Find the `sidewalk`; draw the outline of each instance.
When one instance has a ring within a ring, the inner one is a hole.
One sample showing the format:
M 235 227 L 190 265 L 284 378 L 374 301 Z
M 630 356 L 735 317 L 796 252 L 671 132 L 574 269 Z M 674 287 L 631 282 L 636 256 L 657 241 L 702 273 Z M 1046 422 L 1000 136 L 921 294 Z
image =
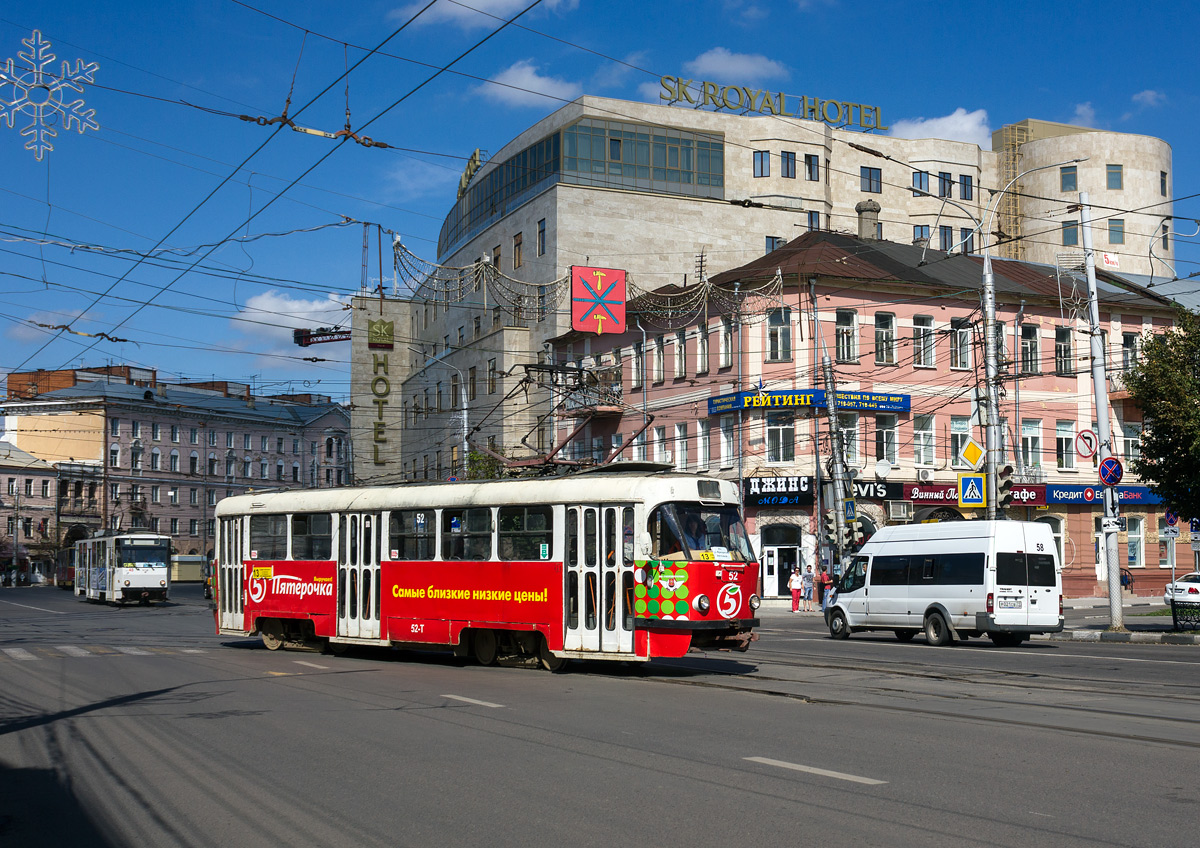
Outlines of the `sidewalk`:
M 1149 616 L 1144 614 L 1163 607 L 1161 600 L 1151 598 L 1127 597 L 1122 600 L 1124 625 L 1127 632 L 1109 632 L 1108 597 L 1064 599 L 1064 608 L 1078 610 L 1095 609 L 1097 616 L 1094 623 L 1075 623 L 1060 633 L 1031 637 L 1037 640 L 1103 642 L 1120 642 L 1146 644 L 1187 644 L 1200 645 L 1200 633 L 1189 631 L 1178 632 L 1173 630 L 1171 616 Z

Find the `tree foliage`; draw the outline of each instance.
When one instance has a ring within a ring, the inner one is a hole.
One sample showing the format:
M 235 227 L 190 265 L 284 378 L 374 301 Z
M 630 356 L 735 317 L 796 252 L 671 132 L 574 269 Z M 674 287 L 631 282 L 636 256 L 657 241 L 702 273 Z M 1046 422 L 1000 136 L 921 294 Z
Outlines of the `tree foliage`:
M 1150 484 L 1157 495 L 1182 517 L 1200 516 L 1200 316 L 1179 307 L 1174 329 L 1146 338 L 1138 363 L 1125 374 L 1126 388 L 1143 412 L 1145 428 L 1141 438 L 1141 457 L 1131 462 L 1132 470 Z

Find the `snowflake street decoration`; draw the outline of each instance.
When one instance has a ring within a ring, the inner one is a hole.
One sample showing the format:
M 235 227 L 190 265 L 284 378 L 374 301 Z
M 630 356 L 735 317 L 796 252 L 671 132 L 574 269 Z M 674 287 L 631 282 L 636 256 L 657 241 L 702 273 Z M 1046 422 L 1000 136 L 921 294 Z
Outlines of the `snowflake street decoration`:
M 45 69 L 57 58 L 49 51 L 50 43 L 43 40 L 40 30 L 34 30 L 32 38 L 22 40 L 30 52 L 17 52 L 28 67 L 15 68 L 13 59 L 8 59 L 5 66 L 0 67 L 0 119 L 6 119 L 9 127 L 13 128 L 17 112 L 30 116 L 31 122 L 21 130 L 21 135 L 28 137 L 24 148 L 34 151 L 36 158 L 42 161 L 45 151 L 54 150 L 51 141 L 58 133 L 46 121 L 61 115 L 63 126 L 70 130 L 74 124 L 81 134 L 87 129 L 99 130 L 94 109 L 83 109 L 84 101 L 79 99 L 67 104 L 64 97 L 68 89 L 83 93 L 83 82 L 92 83 L 99 64 L 93 62 L 86 65 L 78 58 L 73 72 L 68 61 L 63 60 L 61 75 L 57 76 Z M 8 88 L 12 89 L 11 97 L 5 97 Z

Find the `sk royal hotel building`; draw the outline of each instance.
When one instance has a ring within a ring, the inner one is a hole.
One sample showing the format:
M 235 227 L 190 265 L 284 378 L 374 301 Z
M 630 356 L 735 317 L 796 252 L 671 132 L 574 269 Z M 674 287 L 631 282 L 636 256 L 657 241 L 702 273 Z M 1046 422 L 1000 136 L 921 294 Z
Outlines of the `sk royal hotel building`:
M 1136 358 L 1142 337 L 1171 325 L 1173 305 L 1146 284 L 1173 277 L 1171 148 L 1160 139 L 1033 120 L 1007 125 L 994 133 L 990 150 L 956 140 L 892 138 L 879 106 L 664 77 L 659 104 L 584 96 L 543 118 L 489 156 L 473 156 L 442 225 L 436 257 L 419 257 L 398 243 L 397 264 L 407 286 L 389 297 L 360 297 L 354 310 L 353 411 L 355 479 L 378 483 L 462 478 L 466 456 L 530 460 L 548 454 L 578 463 L 657 461 L 740 481 L 750 531 L 760 552 L 764 595 L 783 595 L 788 567 L 810 553 L 829 504 L 821 497 L 831 455 L 821 356 L 829 354 L 854 497 L 868 533 L 890 523 L 977 517 L 977 510 L 958 506 L 958 474 L 971 470 L 963 454 L 969 439 L 984 443 L 978 398 L 984 375 L 981 284 L 983 250 L 991 252 L 996 280 L 1004 460 L 1016 467 L 1016 499 L 1007 516 L 1047 522 L 1059 543 L 1069 595 L 1104 592 L 1096 551 L 1102 511 L 1095 457 L 1087 454 L 1096 428 L 1079 199 L 1088 193 L 1115 456 L 1137 456 L 1142 415 L 1123 392 L 1122 371 Z M 1162 505 L 1129 471 L 1118 490 L 1128 529 L 1120 533 L 1120 554 L 1140 593 L 1162 590 L 1179 547 L 1182 569 L 1191 567 L 1187 533 L 1167 539 Z M 625 321 L 572 330 L 571 268 L 623 270 L 628 285 Z M 566 365 L 587 373 L 555 377 L 549 365 Z

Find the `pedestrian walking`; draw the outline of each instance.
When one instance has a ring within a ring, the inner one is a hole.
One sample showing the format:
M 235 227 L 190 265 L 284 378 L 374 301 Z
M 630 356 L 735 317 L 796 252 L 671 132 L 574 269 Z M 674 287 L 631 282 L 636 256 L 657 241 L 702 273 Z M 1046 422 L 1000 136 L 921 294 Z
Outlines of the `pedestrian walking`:
M 826 566 L 821 565 L 816 580 L 816 587 L 817 603 L 821 611 L 824 611 L 826 603 L 828 591 L 831 584 L 832 580 L 827 571 Z
M 802 603 L 804 612 L 813 612 L 814 576 L 811 565 L 808 565 L 802 575 Z
M 802 596 L 803 584 L 803 579 L 798 567 L 792 569 L 788 582 L 788 587 L 791 593 L 792 601 L 792 613 L 798 613 Z

